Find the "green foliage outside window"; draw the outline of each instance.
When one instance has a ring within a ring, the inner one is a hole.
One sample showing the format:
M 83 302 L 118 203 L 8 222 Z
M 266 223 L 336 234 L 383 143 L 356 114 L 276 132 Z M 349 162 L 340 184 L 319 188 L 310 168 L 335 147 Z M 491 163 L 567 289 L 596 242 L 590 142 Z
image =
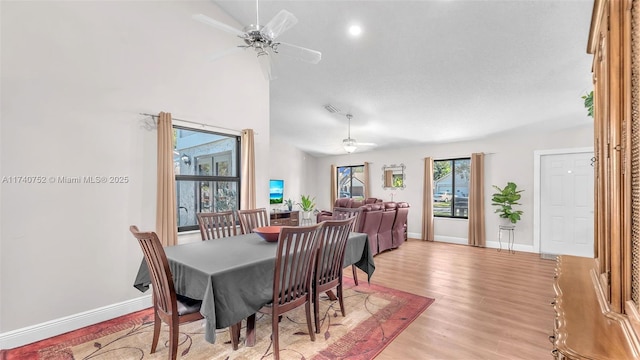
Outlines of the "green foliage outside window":
M 451 162 L 447 161 L 434 161 L 433 166 L 434 176 L 434 180 L 437 180 L 450 173 L 451 171 Z

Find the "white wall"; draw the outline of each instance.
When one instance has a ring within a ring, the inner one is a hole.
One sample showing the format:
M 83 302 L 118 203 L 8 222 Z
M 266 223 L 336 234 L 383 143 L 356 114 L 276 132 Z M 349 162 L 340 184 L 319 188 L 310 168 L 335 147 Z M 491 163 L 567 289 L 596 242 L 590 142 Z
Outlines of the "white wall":
M 254 55 L 250 51 L 210 63 L 206 55 L 237 45 L 234 37 L 193 20 L 191 14 L 204 13 L 221 21 L 241 27 L 208 1 L 4 2 L 0 3 L 2 40 L 0 177 L 41 176 L 47 179 L 60 176 L 129 176 L 127 184 L 1 184 L 0 291 L 0 333 L 22 328 L 137 298 L 143 296 L 132 284 L 142 257 L 138 244 L 128 231 L 129 225 L 136 224 L 142 229 L 153 229 L 155 225 L 156 131 L 144 129 L 142 113 L 171 112 L 174 117 L 234 129 L 252 128 L 256 130 L 257 184 L 267 184 L 269 177 L 269 85 L 264 79 Z M 258 194 L 258 206 L 268 206 L 268 192 Z
M 138 113 L 172 112 L 175 117 L 233 129 L 252 128 L 256 130 L 256 150 L 258 205 L 268 207 L 268 178 L 285 179 L 285 197 L 298 201 L 300 193 L 315 196 L 320 209 L 329 208 L 329 164 L 348 165 L 371 161 L 372 195 L 390 201 L 390 191 L 382 189 L 382 165 L 402 162 L 406 165 L 407 189 L 395 192 L 394 200 L 410 202 L 409 231 L 412 236 L 420 237 L 424 157 L 449 158 L 482 151 L 488 153 L 486 163 L 487 194 L 491 193 L 490 185 L 516 181 L 522 188 L 525 215 L 516 235 L 517 244 L 532 244 L 533 150 L 592 146 L 591 125 L 552 134 L 526 132 L 475 141 L 319 158 L 315 158 L 277 140 L 269 144 L 269 89 L 251 52 L 212 62 L 205 60 L 209 54 L 235 45 L 235 39 L 191 19 L 193 13 L 203 13 L 225 22 L 240 27 L 208 1 L 68 2 L 4 2 L 0 3 L 1 31 L 0 177 L 27 176 L 129 176 L 128 184 L 0 184 L 0 334 L 136 299 L 143 295 L 131 286 L 142 257 L 138 245 L 127 230 L 131 223 L 150 230 L 155 226 L 155 164 L 156 132 L 143 128 L 145 118 Z M 436 220 L 436 238 L 459 238 L 466 234 L 466 221 Z M 498 222 L 487 205 L 487 239 L 493 235 Z
M 316 158 L 295 148 L 276 138 L 272 137 L 270 143 L 270 167 L 269 172 L 272 179 L 283 179 L 285 184 L 284 195 L 285 200 L 289 198 L 296 203 L 300 202 L 300 195 L 307 195 L 316 196 L 316 188 L 318 183 L 315 175 L 316 163 Z M 271 209 L 283 210 L 287 207 L 284 205 L 272 205 Z M 299 206 L 294 205 L 293 210 L 299 209 Z M 268 192 L 268 185 L 264 191 Z
M 437 160 L 469 156 L 475 152 L 486 152 L 485 161 L 485 201 L 487 242 L 496 242 L 499 219 L 489 201 L 494 190 L 491 185 L 505 186 L 508 181 L 516 182 L 519 188 L 524 189 L 521 201 L 524 214 L 515 231 L 516 250 L 533 251 L 533 219 L 534 169 L 533 162 L 535 150 L 586 147 L 593 145 L 593 126 L 590 120 L 585 120 L 585 125 L 552 133 L 542 131 L 522 130 L 473 141 L 413 147 L 400 149 L 374 151 L 319 158 L 317 162 L 318 182 L 317 193 L 319 209 L 330 209 L 333 201 L 330 197 L 329 173 L 331 163 L 340 166 L 362 164 L 366 161 L 372 163 L 370 172 L 371 196 L 390 201 L 392 192 L 394 201 L 405 201 L 411 204 L 408 220 L 409 237 L 421 238 L 424 171 L 424 157 L 430 156 Z M 458 243 L 467 243 L 468 221 L 464 219 L 436 218 L 434 224 L 436 240 Z M 399 164 L 406 164 L 406 188 L 402 190 L 383 190 L 382 185 L 382 165 Z

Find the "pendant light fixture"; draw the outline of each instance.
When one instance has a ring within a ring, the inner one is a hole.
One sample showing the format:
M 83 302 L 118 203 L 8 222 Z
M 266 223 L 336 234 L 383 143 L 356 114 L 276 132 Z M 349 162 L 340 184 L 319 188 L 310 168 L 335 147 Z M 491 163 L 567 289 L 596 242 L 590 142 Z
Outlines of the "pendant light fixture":
M 357 148 L 357 143 L 355 139 L 351 138 L 350 133 L 350 123 L 352 116 L 351 114 L 346 114 L 346 116 L 348 120 L 348 138 L 344 139 L 343 140 L 343 144 L 344 150 L 348 153 L 353 153 Z

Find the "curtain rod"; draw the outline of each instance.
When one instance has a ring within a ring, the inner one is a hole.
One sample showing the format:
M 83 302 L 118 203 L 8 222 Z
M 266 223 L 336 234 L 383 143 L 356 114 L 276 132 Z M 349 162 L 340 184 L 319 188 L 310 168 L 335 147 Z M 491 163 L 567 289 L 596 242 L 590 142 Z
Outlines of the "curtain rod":
M 198 125 L 204 128 L 204 127 L 208 127 L 214 129 L 218 129 L 231 131 L 236 132 L 241 134 L 242 130 L 235 129 L 217 126 L 214 126 L 203 123 L 187 120 L 172 117 L 172 120 L 174 120 L 191 124 Z M 156 121 L 156 120 L 159 116 L 160 115 L 156 115 L 147 113 L 140 113 L 140 115 L 148 116 L 152 118 L 153 120 L 153 127 L 157 126 Z M 255 135 L 258 135 L 258 132 L 254 132 Z M 151 127 L 150 123 L 148 127 Z

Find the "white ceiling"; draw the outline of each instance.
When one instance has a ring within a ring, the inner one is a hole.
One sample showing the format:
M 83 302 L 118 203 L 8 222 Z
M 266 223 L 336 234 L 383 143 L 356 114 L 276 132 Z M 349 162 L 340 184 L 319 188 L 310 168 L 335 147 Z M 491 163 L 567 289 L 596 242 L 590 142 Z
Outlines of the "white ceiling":
M 440 0 L 436 1 L 262 1 L 259 6 L 261 24 L 266 24 L 281 8 L 290 11 L 299 19 L 298 23 L 280 36 L 278 40 L 321 51 L 323 59 L 316 66 L 279 55 L 275 61 L 276 79 L 270 83 L 271 135 L 304 151 L 317 156 L 345 153 L 340 143 L 348 136 L 346 116 L 327 112 L 323 106 L 330 103 L 344 112 L 353 114 L 351 136 L 361 142 L 377 143 L 377 147 L 361 146 L 358 151 L 483 138 L 504 131 L 552 131 L 590 123 L 581 99 L 591 88 L 591 57 L 586 50 L 593 0 L 549 1 Z M 256 1 L 222 1 L 213 1 L 242 25 L 255 24 Z M 360 38 L 349 37 L 347 29 L 354 22 L 364 28 Z M 212 47 L 212 52 L 224 50 Z

